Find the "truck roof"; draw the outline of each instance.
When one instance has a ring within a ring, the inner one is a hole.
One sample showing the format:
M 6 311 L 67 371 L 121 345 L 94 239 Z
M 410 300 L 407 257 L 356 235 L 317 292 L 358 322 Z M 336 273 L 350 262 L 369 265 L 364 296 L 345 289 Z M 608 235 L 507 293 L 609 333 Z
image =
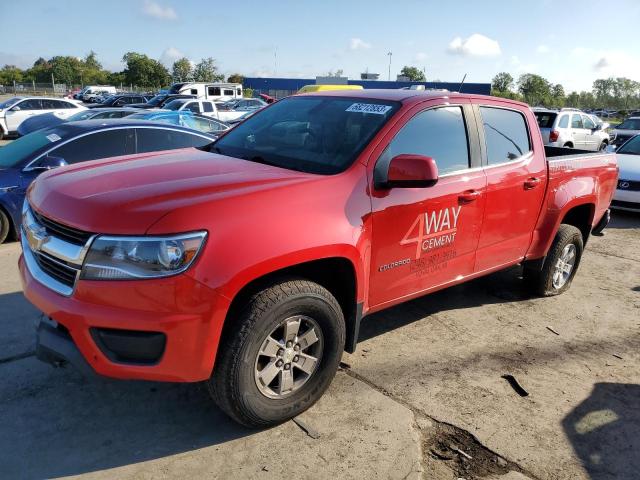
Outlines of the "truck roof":
M 415 90 L 393 89 L 365 89 L 361 90 L 345 90 L 327 91 L 298 94 L 304 96 L 330 96 L 356 98 L 385 100 L 390 101 L 398 101 L 404 103 L 417 103 L 424 100 L 439 98 L 482 98 L 493 99 L 510 103 L 528 108 L 530 107 L 525 103 L 509 99 L 475 94 L 441 91 L 427 91 Z

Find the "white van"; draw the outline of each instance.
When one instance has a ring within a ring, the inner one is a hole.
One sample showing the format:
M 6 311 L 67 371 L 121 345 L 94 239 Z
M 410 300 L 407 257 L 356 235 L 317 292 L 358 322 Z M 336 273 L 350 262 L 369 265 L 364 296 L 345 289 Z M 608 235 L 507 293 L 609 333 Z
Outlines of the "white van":
M 104 86 L 97 85 L 99 86 L 86 86 L 82 93 L 81 99 L 85 102 L 89 102 L 100 94 L 105 93 L 112 95 L 116 95 L 117 91 L 115 86 Z
M 243 92 L 242 85 L 237 83 L 175 83 L 170 87 L 169 94 L 180 94 L 195 95 L 199 98 L 210 100 L 230 100 L 243 97 Z

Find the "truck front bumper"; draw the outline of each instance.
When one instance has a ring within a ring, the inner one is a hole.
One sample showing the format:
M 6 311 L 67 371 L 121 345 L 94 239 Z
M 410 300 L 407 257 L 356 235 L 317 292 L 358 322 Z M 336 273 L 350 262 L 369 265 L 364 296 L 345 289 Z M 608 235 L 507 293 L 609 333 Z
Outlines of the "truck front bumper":
M 86 374 L 97 374 L 113 378 L 179 382 L 192 382 L 206 380 L 211 375 L 225 316 L 229 306 L 229 300 L 185 274 L 157 280 L 127 281 L 78 281 L 73 294 L 67 297 L 57 293 L 37 281 L 32 275 L 21 256 L 19 266 L 24 294 L 44 315 L 37 327 L 36 354 L 42 360 L 55 364 L 70 363 Z

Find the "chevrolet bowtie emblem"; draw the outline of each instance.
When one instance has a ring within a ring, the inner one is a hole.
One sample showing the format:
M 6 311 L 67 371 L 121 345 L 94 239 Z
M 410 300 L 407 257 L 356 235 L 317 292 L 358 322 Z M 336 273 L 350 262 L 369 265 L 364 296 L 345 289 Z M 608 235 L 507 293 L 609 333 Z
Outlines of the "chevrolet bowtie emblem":
M 30 224 L 26 226 L 26 230 L 27 240 L 30 247 L 33 251 L 40 251 L 43 245 L 49 238 L 46 231 L 45 227 L 41 226 L 37 224 Z

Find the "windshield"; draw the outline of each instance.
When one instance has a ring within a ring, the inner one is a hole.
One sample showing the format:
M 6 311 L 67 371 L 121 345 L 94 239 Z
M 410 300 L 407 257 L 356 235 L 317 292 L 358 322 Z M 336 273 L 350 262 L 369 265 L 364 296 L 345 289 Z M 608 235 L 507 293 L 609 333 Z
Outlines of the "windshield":
M 8 99 L 1 103 L 0 104 L 0 109 L 4 109 L 10 107 L 22 99 L 21 97 L 13 97 Z
M 551 128 L 557 116 L 557 113 L 547 112 L 535 112 L 536 119 L 540 128 Z
M 166 109 L 175 111 L 180 109 L 184 104 L 185 102 L 182 100 L 172 100 L 164 105 L 163 108 Z
M 621 146 L 616 152 L 617 153 L 631 154 L 636 155 L 640 155 L 640 135 L 639 135 L 632 138 Z
M 640 130 L 640 118 L 633 118 L 635 119 L 630 119 L 626 120 L 619 125 L 615 127 L 615 129 L 624 130 Z
M 309 173 L 334 174 L 343 171 L 351 165 L 357 156 L 377 132 L 397 110 L 400 103 L 380 100 L 312 96 L 314 97 L 294 97 L 282 100 L 252 116 L 230 131 L 211 147 L 213 152 Z
M 0 168 L 7 168 L 14 167 L 30 157 L 33 153 L 46 145 L 52 144 L 52 142 L 60 140 L 59 136 L 51 133 L 51 130 L 41 130 L 31 133 L 11 142 L 0 149 Z
M 147 102 L 147 103 L 153 106 L 157 106 L 161 104 L 161 102 L 168 96 L 166 95 L 157 95 Z

